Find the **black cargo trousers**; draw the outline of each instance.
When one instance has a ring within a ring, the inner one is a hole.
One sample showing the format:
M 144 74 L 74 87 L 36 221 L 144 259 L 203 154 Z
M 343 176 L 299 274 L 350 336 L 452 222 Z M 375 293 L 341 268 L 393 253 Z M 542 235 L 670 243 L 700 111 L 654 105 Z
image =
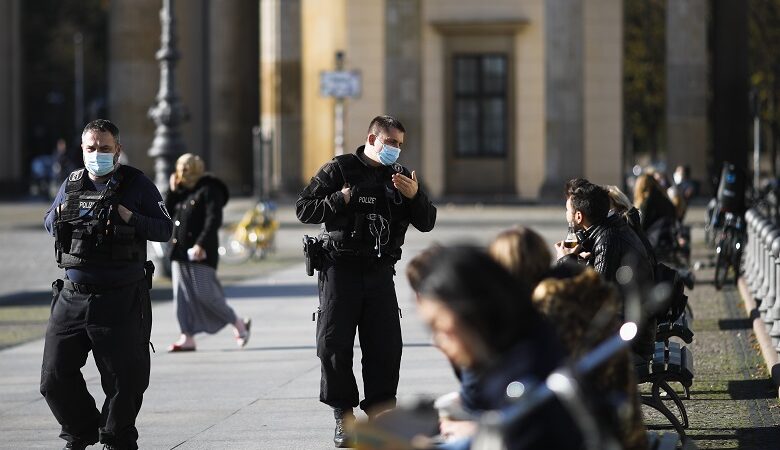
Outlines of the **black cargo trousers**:
M 378 407 L 394 406 L 399 378 L 402 344 L 398 305 L 393 278 L 395 273 L 393 261 L 362 257 L 335 257 L 327 254 L 324 258 L 322 269 L 319 274 L 319 302 L 317 325 L 317 354 L 321 361 L 321 378 L 320 401 L 335 408 L 352 408 L 358 406 L 359 393 L 353 370 L 353 347 L 357 329 L 362 355 L 362 370 L 365 398 L 360 404 L 361 409 L 370 413 Z
M 53 283 L 53 297 L 50 317 L 46 333 L 40 389 L 55 417 L 62 427 L 60 437 L 69 442 L 91 444 L 99 441 L 119 449 L 137 449 L 138 434 L 135 421 L 141 407 L 143 395 L 149 383 L 150 367 L 149 342 L 152 322 L 149 283 L 146 278 L 129 284 L 107 287 L 74 284 L 67 280 L 58 280 Z M 102 387 L 106 396 L 101 412 L 97 410 L 95 401 L 88 391 L 81 370 L 91 349 L 100 374 Z

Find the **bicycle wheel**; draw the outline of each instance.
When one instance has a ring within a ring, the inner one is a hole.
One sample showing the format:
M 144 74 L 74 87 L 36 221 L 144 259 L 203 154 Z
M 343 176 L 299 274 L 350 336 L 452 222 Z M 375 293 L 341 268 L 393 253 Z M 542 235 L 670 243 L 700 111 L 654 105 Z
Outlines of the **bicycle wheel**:
M 742 247 L 741 242 L 739 248 L 736 247 L 737 244 L 736 239 L 732 243 L 732 249 L 733 253 L 732 258 L 732 264 L 734 272 L 734 285 L 737 286 L 740 275 L 741 264 L 742 252 Z
M 715 271 L 714 278 L 714 285 L 717 290 L 721 290 L 726 281 L 730 264 L 730 259 L 729 255 L 730 251 L 729 247 L 729 240 L 725 237 L 719 240 L 717 244 L 716 251 Z
M 239 264 L 247 261 L 251 256 L 252 252 L 248 245 L 247 246 L 238 234 L 235 229 L 219 229 L 219 238 L 220 246 L 218 250 L 221 260 L 228 264 Z

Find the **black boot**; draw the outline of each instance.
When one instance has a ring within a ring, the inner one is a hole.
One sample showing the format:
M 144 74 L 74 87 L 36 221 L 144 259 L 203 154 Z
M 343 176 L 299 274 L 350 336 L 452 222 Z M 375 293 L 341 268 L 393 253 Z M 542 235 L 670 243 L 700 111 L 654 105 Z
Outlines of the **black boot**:
M 345 427 L 352 424 L 355 419 L 351 408 L 349 409 L 334 408 L 334 416 L 336 424 L 334 432 L 334 443 L 336 448 L 348 448 L 352 446 L 352 438 L 346 430 Z

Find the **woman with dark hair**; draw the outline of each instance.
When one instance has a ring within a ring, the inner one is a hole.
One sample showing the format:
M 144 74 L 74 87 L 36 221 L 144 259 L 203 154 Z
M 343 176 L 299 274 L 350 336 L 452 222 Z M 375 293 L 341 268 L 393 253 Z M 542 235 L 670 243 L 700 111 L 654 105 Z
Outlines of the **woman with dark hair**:
M 651 174 L 643 174 L 637 178 L 634 190 L 634 205 L 640 212 L 642 226 L 650 243 L 655 250 L 658 259 L 662 260 L 669 259 L 669 254 L 673 251 L 675 244 L 675 236 L 677 220 L 677 213 L 675 207 L 662 188 Z
M 473 394 L 474 410 L 500 410 L 508 407 L 513 401 L 507 395 L 507 386 L 514 381 L 521 381 L 527 386 L 542 382 L 565 359 L 565 350 L 551 327 L 533 306 L 525 286 L 481 249 L 469 246 L 441 247 L 430 255 L 417 287 L 419 313 L 432 330 L 434 343 L 452 362 L 474 374 L 476 381 Z M 582 437 L 569 415 L 556 400 L 552 400 L 508 428 L 505 436 L 508 449 L 544 448 L 549 449 L 581 449 Z

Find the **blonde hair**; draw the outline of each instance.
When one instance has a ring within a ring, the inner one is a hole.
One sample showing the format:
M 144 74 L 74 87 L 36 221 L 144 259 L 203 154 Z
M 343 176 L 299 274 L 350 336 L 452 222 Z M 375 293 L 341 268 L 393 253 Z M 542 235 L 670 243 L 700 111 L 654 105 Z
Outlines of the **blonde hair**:
M 176 172 L 181 181 L 186 187 L 193 187 L 205 172 L 205 165 L 202 159 L 197 155 L 190 153 L 185 153 L 178 158 L 176 162 Z
M 620 311 L 618 299 L 614 288 L 608 283 L 604 281 L 594 269 L 587 267 L 580 273 L 573 277 L 561 279 L 549 278 L 542 280 L 536 287 L 532 296 L 532 301 L 535 307 L 557 325 L 559 336 L 574 358 L 587 352 L 590 348 L 585 348 L 585 335 L 590 328 L 594 318 L 597 314 L 612 318 L 608 326 L 601 329 L 596 341 L 600 341 L 613 334 L 619 325 L 618 319 Z
M 552 255 L 545 240 L 537 233 L 529 228 L 519 226 L 502 232 L 490 243 L 488 251 L 491 257 L 503 266 L 516 277 L 525 281 L 531 286 L 536 285 L 549 269 L 552 259 Z
M 533 293 L 532 300 L 534 306 L 554 324 L 558 335 L 564 345 L 568 349 L 570 357 L 575 360 L 584 355 L 599 343 L 611 337 L 617 330 L 620 325 L 621 305 L 615 288 L 603 279 L 594 269 L 587 267 L 580 273 L 572 277 L 562 279 L 548 278 L 540 282 Z M 588 385 L 599 395 L 613 392 L 617 390 L 625 394 L 629 407 L 622 412 L 617 435 L 624 449 L 646 449 L 646 430 L 642 418 L 633 364 L 627 349 L 614 356 L 604 364 L 597 375 L 592 375 L 587 378 Z
M 653 175 L 648 172 L 637 177 L 634 187 L 634 207 L 639 208 L 649 196 L 653 189 L 657 189 L 658 185 Z
M 622 214 L 630 210 L 633 206 L 631 202 L 627 196 L 616 186 L 611 185 L 604 186 L 608 193 L 610 200 L 610 204 L 611 208 Z

